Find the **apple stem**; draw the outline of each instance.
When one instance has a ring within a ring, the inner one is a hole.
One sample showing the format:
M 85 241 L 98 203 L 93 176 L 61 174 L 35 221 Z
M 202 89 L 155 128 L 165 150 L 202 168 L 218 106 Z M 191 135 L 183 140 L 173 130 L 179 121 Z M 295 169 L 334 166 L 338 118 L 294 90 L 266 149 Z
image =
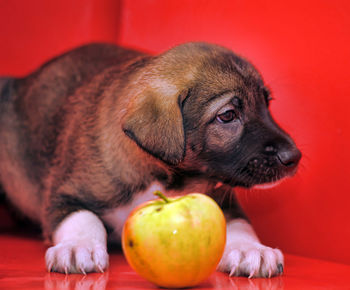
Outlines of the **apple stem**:
M 156 195 L 162 199 L 167 203 L 170 203 L 170 201 L 163 193 L 159 191 L 155 191 L 154 194 L 155 195 Z

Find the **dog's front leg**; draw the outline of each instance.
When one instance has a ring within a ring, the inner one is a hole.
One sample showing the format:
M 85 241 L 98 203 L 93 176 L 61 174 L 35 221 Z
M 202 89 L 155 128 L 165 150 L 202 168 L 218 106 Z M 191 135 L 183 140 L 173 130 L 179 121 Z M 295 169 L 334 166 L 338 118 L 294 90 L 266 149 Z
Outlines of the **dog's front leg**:
M 278 275 L 283 272 L 283 256 L 280 250 L 268 247 L 261 244 L 255 232 L 238 202 L 233 188 L 222 184 L 209 188 L 208 192 L 217 202 L 223 210 L 226 218 L 227 228 L 227 236 L 225 250 L 217 269 L 223 272 L 227 272 L 232 276 L 263 277 L 269 277 Z
M 280 250 L 268 247 L 261 244 L 252 227 L 247 220 L 240 218 L 234 219 L 227 219 L 227 237 L 225 249 L 223 256 L 218 266 L 218 270 L 229 273 L 232 276 L 248 276 L 249 278 L 256 277 L 269 277 L 278 275 L 283 272 L 283 264 L 284 266 L 283 256 Z
M 107 241 L 107 234 L 104 226 L 100 219 L 92 212 L 85 210 L 81 210 L 72 213 L 63 219 L 54 232 L 52 238 L 54 245 L 47 250 L 45 258 L 48 271 L 54 271 L 64 273 L 81 273 L 85 274 L 89 272 L 103 272 L 108 266 Z

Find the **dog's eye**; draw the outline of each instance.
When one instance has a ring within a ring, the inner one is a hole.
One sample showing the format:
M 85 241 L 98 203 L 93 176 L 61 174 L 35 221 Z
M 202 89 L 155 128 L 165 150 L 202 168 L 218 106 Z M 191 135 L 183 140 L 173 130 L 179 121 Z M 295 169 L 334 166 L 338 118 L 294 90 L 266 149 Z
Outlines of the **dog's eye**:
M 221 123 L 227 123 L 233 121 L 235 118 L 236 120 L 236 115 L 234 111 L 235 110 L 228 110 L 224 112 L 224 113 L 217 115 L 217 120 Z

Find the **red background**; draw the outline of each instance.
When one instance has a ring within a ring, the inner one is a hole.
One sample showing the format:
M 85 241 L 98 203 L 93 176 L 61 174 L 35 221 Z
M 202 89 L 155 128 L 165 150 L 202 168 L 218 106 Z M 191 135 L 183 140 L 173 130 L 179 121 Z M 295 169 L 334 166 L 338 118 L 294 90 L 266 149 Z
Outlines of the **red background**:
M 262 241 L 272 246 L 277 246 L 285 252 L 326 259 L 350 264 L 350 194 L 350 187 L 348 182 L 350 155 L 350 89 L 349 78 L 350 56 L 350 2 L 333 0 L 291 1 L 267 0 L 246 1 L 154 0 L 137 1 L 133 0 L 111 1 L 92 0 L 30 1 L 22 0 L 12 1 L 0 0 L 0 75 L 23 75 L 33 70 L 50 57 L 75 46 L 92 41 L 109 41 L 157 53 L 183 42 L 197 40 L 217 43 L 229 47 L 252 61 L 262 73 L 266 82 L 272 90 L 275 100 L 271 106 L 273 114 L 280 124 L 293 136 L 304 155 L 298 175 L 273 189 L 262 191 L 249 191 L 239 190 L 239 197 Z

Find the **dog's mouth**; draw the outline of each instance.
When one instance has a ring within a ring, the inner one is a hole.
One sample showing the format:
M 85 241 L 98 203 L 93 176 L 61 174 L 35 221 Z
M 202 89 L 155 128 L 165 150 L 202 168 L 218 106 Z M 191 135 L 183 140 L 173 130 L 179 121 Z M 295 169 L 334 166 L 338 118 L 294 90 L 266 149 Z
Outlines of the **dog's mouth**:
M 275 182 L 266 183 L 254 185 L 252 188 L 255 189 L 261 189 L 263 190 L 273 188 L 281 184 L 287 177 L 283 178 Z
M 298 162 L 287 164 L 282 163 L 279 159 L 280 158 L 273 157 L 269 158 L 254 158 L 249 161 L 243 168 L 236 170 L 235 178 L 229 178 L 224 180 L 223 182 L 232 186 L 238 186 L 248 188 L 268 188 L 273 187 L 281 183 L 283 179 L 287 177 L 291 177 L 295 174 L 297 170 L 297 166 Z

